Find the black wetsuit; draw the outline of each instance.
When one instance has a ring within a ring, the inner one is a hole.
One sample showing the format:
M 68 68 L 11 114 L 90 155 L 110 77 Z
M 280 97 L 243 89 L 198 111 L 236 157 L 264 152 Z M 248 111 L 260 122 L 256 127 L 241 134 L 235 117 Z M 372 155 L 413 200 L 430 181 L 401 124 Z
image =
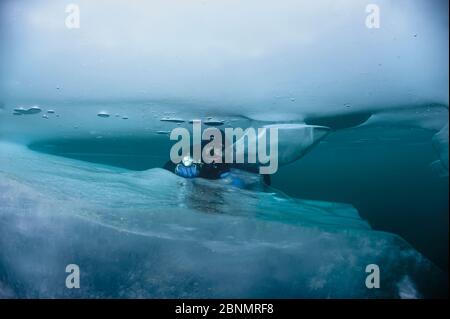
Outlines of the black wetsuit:
M 198 177 L 209 179 L 219 179 L 223 173 L 227 172 L 232 168 L 240 169 L 257 174 L 259 174 L 258 168 L 249 166 L 244 164 L 213 163 L 210 164 L 203 163 L 199 164 L 192 164 L 194 165 L 198 165 L 199 171 L 200 173 Z M 163 168 L 175 173 L 177 164 L 175 164 L 171 161 L 167 161 Z M 271 185 L 271 180 L 270 175 L 263 174 L 263 180 L 266 185 Z M 206 144 L 211 141 L 202 141 L 202 149 Z M 224 145 L 222 145 L 222 154 L 224 154 Z M 222 140 L 224 140 L 224 136 L 222 136 Z M 193 150 L 191 148 L 191 155 Z
M 219 163 L 215 163 L 209 164 L 204 163 L 200 164 L 192 164 L 195 165 L 199 165 L 200 177 L 208 179 L 219 179 L 222 174 L 228 172 L 230 168 L 229 164 Z M 167 161 L 163 167 L 163 168 L 172 172 L 175 172 L 175 167 L 176 169 L 177 164 L 175 164 L 171 161 Z

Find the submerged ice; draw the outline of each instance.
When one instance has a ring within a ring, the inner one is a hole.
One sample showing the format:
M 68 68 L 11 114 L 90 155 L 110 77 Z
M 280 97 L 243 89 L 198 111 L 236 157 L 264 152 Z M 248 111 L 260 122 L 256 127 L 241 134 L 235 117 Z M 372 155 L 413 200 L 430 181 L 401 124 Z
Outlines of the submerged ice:
M 0 1 L 2 36 L 1 60 L 3 67 L 0 85 L 0 297 L 390 297 L 409 298 L 437 296 L 446 282 L 441 272 L 403 240 L 395 235 L 372 230 L 351 205 L 288 198 L 275 190 L 263 188 L 255 176 L 245 175 L 248 189 L 236 189 L 224 181 L 184 180 L 160 169 L 147 169 L 168 154 L 168 135 L 175 126 L 189 127 L 193 119 L 201 119 L 205 126 L 252 128 L 277 126 L 280 130 L 280 158 L 285 165 L 301 157 L 327 133 L 352 128 L 354 145 L 368 145 L 360 135 L 359 128 L 374 128 L 373 140 L 387 127 L 431 130 L 436 156 L 428 156 L 432 167 L 440 176 L 448 176 L 448 3 L 417 0 L 412 2 L 378 1 L 382 14 L 381 29 L 365 28 L 366 1 L 305 0 L 191 1 L 149 1 L 130 6 L 127 0 L 112 0 L 107 15 L 101 2 L 78 0 L 83 12 L 80 30 L 68 30 L 63 22 L 65 12 L 59 1 Z M 81 288 L 76 291 L 64 288 L 66 264 L 78 263 L 82 271 Z M 381 269 L 381 289 L 365 288 L 366 264 L 378 264 Z M 346 174 L 358 173 L 359 162 L 351 163 Z M 354 147 L 348 157 L 365 151 L 364 147 Z M 73 160 L 66 157 L 83 159 L 97 164 Z M 302 177 L 290 173 L 293 181 Z M 379 160 L 376 149 L 372 157 Z
M 98 165 L 35 152 L 21 146 L 2 143 L 0 162 L 0 293 L 0 297 L 267 297 L 348 297 L 379 298 L 428 297 L 437 294 L 444 276 L 435 266 L 400 238 L 394 235 L 372 230 L 351 205 L 335 203 L 292 199 L 272 189 L 263 192 L 257 176 L 242 173 L 248 189 L 237 189 L 224 181 L 186 180 L 159 168 L 140 172 Z M 81 289 L 65 289 L 65 266 L 74 263 L 81 268 Z M 381 269 L 381 289 L 368 289 L 365 285 L 367 264 L 377 264 Z

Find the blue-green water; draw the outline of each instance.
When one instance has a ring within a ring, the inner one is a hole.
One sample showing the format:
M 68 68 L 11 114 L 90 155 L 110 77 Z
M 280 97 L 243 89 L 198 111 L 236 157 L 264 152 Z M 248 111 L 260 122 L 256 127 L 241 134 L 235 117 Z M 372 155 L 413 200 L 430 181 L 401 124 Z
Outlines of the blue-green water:
M 312 152 L 300 161 L 281 168 L 273 177 L 273 186 L 294 197 L 350 203 L 357 208 L 363 219 L 367 219 L 374 228 L 393 232 L 402 236 L 443 269 L 448 269 L 448 179 L 439 175 L 430 164 L 437 159 L 437 155 L 431 143 L 433 132 L 417 129 L 387 127 L 382 130 L 375 128 L 350 129 L 333 133 Z M 159 136 L 150 143 L 146 139 L 124 138 L 58 141 L 35 143 L 30 148 L 78 159 L 111 165 L 139 171 L 162 166 L 168 159 L 169 148 L 166 136 Z
M 326 297 L 403 298 L 442 297 L 446 295 L 447 279 L 448 216 L 446 212 L 448 179 L 438 176 L 428 165 L 436 156 L 429 144 L 429 133 L 421 130 L 385 130 L 382 135 L 373 129 L 351 130 L 331 135 L 312 153 L 299 162 L 282 168 L 273 178 L 273 188 L 252 187 L 246 190 L 227 185 L 225 181 L 186 180 L 156 167 L 167 158 L 157 155 L 167 143 L 156 140 L 146 148 L 143 140 L 124 139 L 117 141 L 63 141 L 33 145 L 34 150 L 14 144 L 1 143 L 1 247 L 0 288 L 4 297 L 302 297 L 322 298 Z M 69 291 L 64 285 L 65 264 L 77 263 L 82 269 L 82 289 Z M 381 267 L 381 289 L 367 289 L 365 285 L 365 266 L 374 263 Z M 258 179 L 250 175 L 249 184 L 258 187 Z M 348 202 L 353 205 L 331 203 Z M 356 132 L 361 140 L 354 139 Z
M 282 168 L 274 177 L 274 186 L 279 187 L 289 194 L 296 197 L 352 203 L 362 216 L 376 229 L 389 231 L 400 235 L 411 243 L 443 269 L 448 269 L 448 178 L 439 176 L 430 164 L 437 158 L 430 141 L 431 132 L 392 127 L 381 129 L 356 129 L 338 132 L 331 135 L 311 153 L 298 162 Z M 297 178 L 291 178 L 294 170 Z
M 150 0 L 133 3 L 126 0 L 97 1 L 79 0 L 68 6 L 57 0 L 0 1 L 0 271 L 0 298 L 107 297 L 187 297 L 424 298 L 448 296 L 448 197 L 449 137 L 448 133 L 449 73 L 448 0 L 377 1 L 380 27 L 372 25 L 376 18 L 365 0 L 284 0 L 213 0 Z M 259 175 L 236 169 L 230 174 L 241 179 L 243 187 L 233 187 L 229 177 L 221 180 L 185 179 L 161 168 L 169 159 L 169 132 L 176 128 L 192 129 L 191 122 L 198 119 L 207 127 L 232 128 L 277 128 L 280 166 L 268 187 Z M 79 265 L 80 289 L 68 289 L 66 282 L 68 264 Z M 375 263 L 379 268 L 380 288 L 369 288 L 366 267 Z

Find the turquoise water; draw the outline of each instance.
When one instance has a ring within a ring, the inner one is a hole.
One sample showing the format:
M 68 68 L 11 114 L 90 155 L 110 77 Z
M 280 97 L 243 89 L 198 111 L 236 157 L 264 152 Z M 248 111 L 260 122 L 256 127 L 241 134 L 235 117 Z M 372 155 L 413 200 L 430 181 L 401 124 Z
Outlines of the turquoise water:
M 448 125 L 449 85 L 448 0 L 380 1 L 380 29 L 368 26 L 367 1 L 303 0 L 214 0 L 152 0 L 132 3 L 126 0 L 97 1 L 79 0 L 68 8 L 58 0 L 2 1 L 0 8 L 0 298 L 107 297 L 148 298 L 268 297 L 319 298 L 419 298 L 448 297 L 448 194 L 449 140 Z M 191 122 L 200 119 L 204 126 L 223 128 L 276 128 L 279 133 L 279 169 L 272 177 L 271 187 L 264 184 L 260 175 L 234 168 L 231 175 L 242 180 L 242 187 L 237 188 L 228 180 L 183 179 L 161 168 L 168 161 L 171 144 L 168 135 L 175 128 L 192 129 Z M 79 265 L 81 281 L 79 290 L 66 288 L 66 265 Z M 380 270 L 380 287 L 368 289 L 366 266 L 376 264 Z
M 391 126 L 380 129 L 354 129 L 338 132 L 331 135 L 311 153 L 298 162 L 282 168 L 274 177 L 274 186 L 279 187 L 292 196 L 315 199 L 352 203 L 359 212 L 374 228 L 399 234 L 443 269 L 448 269 L 448 178 L 442 177 L 430 165 L 437 157 L 430 140 L 432 133 L 425 130 L 398 128 Z M 298 177 L 292 178 L 293 170 Z
M 146 150 L 140 140 L 127 139 L 115 144 L 60 139 L 56 146 L 47 143 L 47 149 L 34 145 L 35 151 L 16 144 L 1 143 L 0 172 L 1 206 L 0 225 L 1 229 L 0 286 L 3 297 L 187 297 L 216 297 L 401 298 L 444 297 L 447 285 L 445 243 L 441 237 L 448 236 L 447 228 L 442 226 L 447 217 L 444 211 L 448 198 L 444 197 L 445 179 L 435 175 L 429 166 L 420 166 L 434 183 L 432 192 L 414 193 L 415 188 L 404 181 L 401 170 L 385 175 L 365 173 L 374 155 L 390 146 L 401 153 L 426 148 L 424 132 L 408 133 L 406 140 L 386 141 L 390 133 L 374 138 L 370 130 L 364 136 L 365 152 L 360 147 L 354 148 L 352 139 L 344 141 L 347 133 L 327 139 L 318 147 L 316 155 L 310 154 L 300 163 L 284 167 L 273 178 L 273 188 L 263 190 L 257 175 L 236 171 L 247 183 L 248 189 L 235 188 L 224 181 L 186 180 L 159 168 L 150 168 L 166 158 L 155 156 L 141 156 Z M 65 264 L 77 263 L 83 271 L 81 289 L 74 291 L 64 287 Z M 374 263 L 380 266 L 382 276 L 381 289 L 367 289 L 365 285 L 365 266 Z M 154 142 L 151 154 L 163 148 L 164 143 Z M 399 162 L 383 160 L 390 168 L 399 167 Z M 415 220 L 427 220 L 430 225 L 416 224 Z M 418 163 L 409 161 L 408 173 Z M 289 197 L 285 193 L 302 198 L 309 198 L 315 201 Z M 42 153 L 50 149 L 59 156 Z M 377 190 L 378 194 L 364 195 L 370 190 Z M 350 167 L 356 160 L 360 163 L 358 168 Z M 426 206 L 426 211 L 420 209 L 416 203 Z M 403 197 L 406 192 L 409 201 L 405 203 Z M 421 245 L 424 249 L 417 251 L 414 247 Z M 355 205 L 335 203 L 346 201 Z M 428 203 L 438 198 L 438 204 Z M 398 189 L 398 183 L 407 189 Z M 431 227 L 434 236 L 428 236 Z

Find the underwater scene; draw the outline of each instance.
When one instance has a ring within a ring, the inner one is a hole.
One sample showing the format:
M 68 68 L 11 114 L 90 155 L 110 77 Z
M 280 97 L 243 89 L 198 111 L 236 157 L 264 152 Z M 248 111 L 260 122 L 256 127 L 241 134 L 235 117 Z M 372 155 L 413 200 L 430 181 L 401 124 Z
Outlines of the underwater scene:
M 448 0 L 317 0 L 165 0 L 131 1 L 119 0 L 29 1 L 3 0 L 0 8 L 0 299 L 61 298 L 341 298 L 386 299 L 448 298 L 449 204 L 449 133 L 448 129 L 449 81 Z

